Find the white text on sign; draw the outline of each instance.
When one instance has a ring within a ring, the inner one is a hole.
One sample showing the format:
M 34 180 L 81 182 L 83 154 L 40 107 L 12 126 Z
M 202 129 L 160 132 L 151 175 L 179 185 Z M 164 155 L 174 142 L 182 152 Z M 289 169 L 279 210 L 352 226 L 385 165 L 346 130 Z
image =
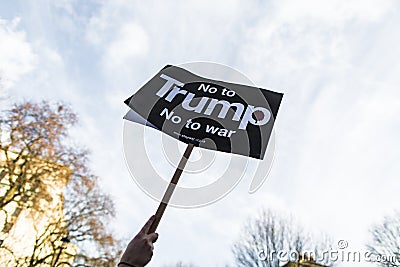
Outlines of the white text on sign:
M 162 79 L 166 80 L 166 82 L 155 95 L 166 99 L 166 101 L 171 102 L 179 95 L 185 96 L 182 102 L 182 107 L 187 110 L 206 115 L 211 116 L 217 105 L 221 105 L 221 109 L 218 115 L 218 118 L 226 119 L 225 118 L 230 108 L 234 109 L 235 112 L 232 118 L 233 121 L 240 121 L 238 129 L 244 130 L 249 123 L 253 125 L 260 126 L 270 122 L 271 114 L 267 108 L 261 107 L 255 107 L 251 105 L 247 105 L 246 110 L 242 103 L 231 103 L 225 100 L 220 100 L 215 98 L 203 97 L 192 107 L 191 103 L 194 97 L 195 99 L 195 94 L 183 89 L 184 83 L 181 82 L 164 74 L 160 74 Z M 218 89 L 209 85 L 201 84 L 197 90 L 213 94 L 218 93 Z M 224 87 L 220 93 L 229 97 L 234 97 L 235 92 Z M 175 123 L 180 123 L 180 117 L 171 112 L 167 118 L 172 120 Z M 233 133 L 229 132 L 225 135 L 220 136 L 229 136 Z M 164 110 L 160 115 L 164 115 L 164 112 L 168 112 L 168 110 Z M 223 130 L 229 131 L 225 129 L 219 129 Z

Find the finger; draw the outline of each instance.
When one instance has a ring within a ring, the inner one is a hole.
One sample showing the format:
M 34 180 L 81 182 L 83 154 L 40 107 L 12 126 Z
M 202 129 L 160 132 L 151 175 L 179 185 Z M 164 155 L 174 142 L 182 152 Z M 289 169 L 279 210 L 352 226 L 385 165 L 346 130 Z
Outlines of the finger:
M 148 242 L 148 244 L 153 252 L 154 249 L 154 246 L 152 242 Z
M 146 223 L 142 228 L 140 231 L 140 233 L 144 234 L 148 234 L 147 233 L 155 218 L 155 215 L 152 215 Z
M 152 233 L 147 235 L 147 239 L 152 243 L 155 243 L 156 242 L 158 238 L 158 234 L 156 233 Z

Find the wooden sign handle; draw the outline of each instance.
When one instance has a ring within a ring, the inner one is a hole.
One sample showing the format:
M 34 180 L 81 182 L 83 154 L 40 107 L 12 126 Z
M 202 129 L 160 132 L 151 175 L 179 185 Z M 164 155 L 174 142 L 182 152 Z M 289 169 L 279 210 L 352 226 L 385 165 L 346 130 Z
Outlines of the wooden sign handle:
M 149 229 L 148 233 L 154 233 L 156 230 L 162 217 L 167 206 L 171 198 L 175 188 L 183 171 L 191 153 L 193 149 L 194 145 L 190 143 L 189 143 L 186 148 L 186 149 L 172 178 L 165 192 L 162 200 L 155 214 L 155 218 L 152 224 Z

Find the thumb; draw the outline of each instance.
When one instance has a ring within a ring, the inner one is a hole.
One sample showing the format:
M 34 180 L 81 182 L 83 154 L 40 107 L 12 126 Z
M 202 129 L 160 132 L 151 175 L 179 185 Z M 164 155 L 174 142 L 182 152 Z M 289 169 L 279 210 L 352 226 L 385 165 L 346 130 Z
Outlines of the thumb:
M 152 241 L 150 242 L 154 243 L 156 242 L 158 238 L 158 234 L 156 233 L 152 233 L 147 235 L 149 236 L 147 237 L 149 241 Z
M 142 228 L 140 231 L 140 233 L 144 234 L 148 234 L 146 233 L 148 232 L 150 227 L 154 221 L 155 217 L 155 215 L 152 215 Z

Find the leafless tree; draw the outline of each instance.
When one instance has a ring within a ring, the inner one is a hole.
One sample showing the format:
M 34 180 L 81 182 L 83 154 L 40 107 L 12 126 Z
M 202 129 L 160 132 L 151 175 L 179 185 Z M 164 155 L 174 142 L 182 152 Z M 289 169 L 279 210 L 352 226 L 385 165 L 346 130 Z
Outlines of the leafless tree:
M 374 225 L 370 231 L 371 233 L 372 239 L 367 246 L 368 250 L 372 253 L 371 257 L 379 257 L 378 265 L 384 267 L 395 267 L 400 266 L 400 212 L 396 212 L 393 216 L 386 216 L 383 220 L 381 224 Z
M 329 241 L 326 236 L 322 237 L 317 241 L 291 218 L 277 215 L 270 210 L 262 210 L 258 216 L 247 221 L 244 226 L 243 231 L 238 241 L 233 244 L 232 251 L 235 258 L 236 266 L 243 267 L 278 267 L 289 261 L 298 261 L 300 257 L 312 259 L 320 263 L 325 261 L 319 251 L 329 248 Z

